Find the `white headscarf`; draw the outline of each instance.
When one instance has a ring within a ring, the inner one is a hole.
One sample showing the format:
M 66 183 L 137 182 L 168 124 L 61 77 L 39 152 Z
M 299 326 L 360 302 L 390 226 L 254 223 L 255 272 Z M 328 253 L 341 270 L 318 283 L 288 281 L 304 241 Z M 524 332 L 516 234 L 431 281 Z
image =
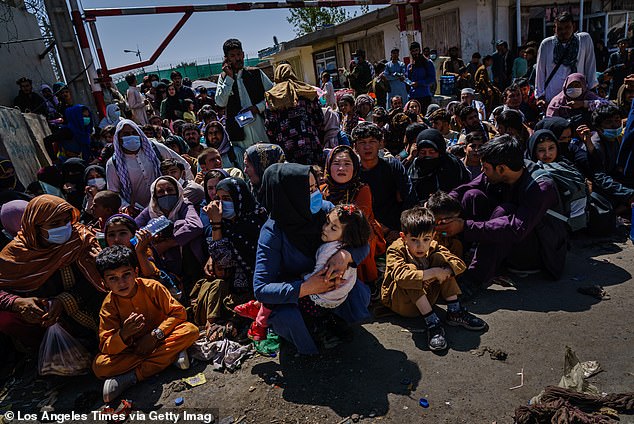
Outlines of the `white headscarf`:
M 148 211 L 151 218 L 157 218 L 165 215 L 159 206 L 155 191 L 156 185 L 159 180 L 166 180 L 176 186 L 178 191 L 178 201 L 170 212 L 167 218 L 173 223 L 179 219 L 178 214 L 185 200 L 183 187 L 179 184 L 177 180 L 170 176 L 160 176 L 151 185 L 151 198 L 148 207 Z

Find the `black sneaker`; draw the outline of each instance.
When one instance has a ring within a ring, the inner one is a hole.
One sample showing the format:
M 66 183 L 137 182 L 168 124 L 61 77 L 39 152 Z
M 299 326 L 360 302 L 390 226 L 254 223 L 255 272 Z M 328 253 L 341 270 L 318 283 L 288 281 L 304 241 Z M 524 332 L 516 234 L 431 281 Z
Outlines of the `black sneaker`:
M 485 321 L 481 319 L 470 313 L 463 307 L 457 312 L 447 312 L 446 317 L 446 321 L 448 325 L 455 326 L 461 326 L 467 329 L 472 330 L 482 330 L 488 327 Z
M 447 349 L 447 343 L 445 337 L 445 332 L 443 327 L 440 324 L 428 327 L 427 331 L 428 339 L 428 346 L 430 350 L 435 351 L 439 351 Z

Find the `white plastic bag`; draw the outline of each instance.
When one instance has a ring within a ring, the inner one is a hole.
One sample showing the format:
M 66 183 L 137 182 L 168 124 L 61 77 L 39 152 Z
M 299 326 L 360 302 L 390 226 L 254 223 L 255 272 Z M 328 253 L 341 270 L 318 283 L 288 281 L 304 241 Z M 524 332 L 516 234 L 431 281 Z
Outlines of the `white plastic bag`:
M 50 375 L 71 376 L 87 374 L 91 367 L 91 357 L 88 351 L 58 323 L 56 323 L 47 329 L 45 333 L 39 349 L 38 366 L 38 371 L 40 375 Z

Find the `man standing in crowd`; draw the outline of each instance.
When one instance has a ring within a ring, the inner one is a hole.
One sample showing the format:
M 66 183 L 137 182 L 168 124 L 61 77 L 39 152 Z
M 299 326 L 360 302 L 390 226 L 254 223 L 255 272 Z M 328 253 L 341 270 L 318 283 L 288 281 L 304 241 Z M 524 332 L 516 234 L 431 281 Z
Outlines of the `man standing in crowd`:
M 453 76 L 457 78 L 460 74 L 460 69 L 464 67 L 464 62 L 459 56 L 459 48 L 454 46 L 450 48 L 448 52 L 450 58 L 444 61 L 441 68 L 441 72 L 443 76 Z
M 33 91 L 32 85 L 32 81 L 26 77 L 23 77 L 16 81 L 16 83 L 19 87 L 19 93 L 14 100 L 14 107 L 19 108 L 21 112 L 25 113 L 29 112 L 36 113 L 46 116 L 47 112 L 46 102 L 42 97 Z
M 226 108 L 226 130 L 239 158 L 241 157 L 246 149 L 257 142 L 269 142 L 262 114 L 265 109 L 265 92 L 272 88 L 273 84 L 267 76 L 258 68 L 244 68 L 244 53 L 241 42 L 236 39 L 228 39 L 223 45 L 225 60 L 222 73 L 219 78 L 215 99 L 217 106 Z M 236 118 L 240 118 L 242 123 L 247 122 L 241 126 Z
M 373 77 L 371 64 L 367 61 L 365 51 L 358 48 L 353 56 L 354 68 L 349 72 L 342 68 L 340 70 L 348 80 L 351 88 L 355 91 L 355 96 L 362 94 L 367 94 L 369 89 L 368 85 L 371 81 Z
M 476 52 L 472 54 L 471 60 L 466 66 L 467 70 L 469 73 L 471 77 L 473 85 L 475 86 L 475 75 L 477 71 L 480 68 L 481 64 L 480 62 L 481 58 L 481 54 L 478 52 Z
M 493 77 L 493 82 L 502 92 L 510 83 L 511 79 L 511 75 L 514 59 L 508 47 L 508 43 L 505 41 L 499 40 L 496 45 L 496 52 L 492 55 L 493 61 L 492 69 Z
M 181 72 L 174 70 L 171 74 L 171 80 L 176 90 L 178 98 L 181 100 L 189 99 L 195 102 L 196 98 L 195 92 L 189 87 L 183 85 L 183 78 Z
M 599 84 L 596 75 L 596 67 L 593 42 L 591 37 L 588 33 L 582 32 L 575 34 L 573 16 L 568 12 L 562 12 L 555 20 L 554 27 L 555 35 L 544 39 L 540 45 L 537 58 L 535 86 L 536 96 L 540 107 L 545 108 L 548 104 L 561 90 L 567 77 L 573 73 L 579 72 L 586 76 L 588 90 Z
M 389 83 L 390 87 L 388 94 L 388 104 L 391 109 L 391 99 L 395 96 L 401 96 L 402 99 L 407 99 L 407 86 L 405 82 L 405 76 L 407 71 L 406 66 L 403 62 L 399 60 L 399 48 L 394 48 L 391 52 L 391 57 L 385 68 L 384 74 Z
M 630 75 L 633 69 L 631 56 L 627 49 L 628 45 L 628 39 L 622 37 L 617 44 L 618 50 L 610 55 L 608 67 L 611 70 L 612 78 L 610 82 L 609 99 L 611 100 L 615 100 L 619 89 L 623 83 L 626 76 Z
M 431 85 L 435 83 L 436 77 L 434 65 L 432 61 L 421 54 L 420 44 L 417 42 L 412 42 L 410 46 L 410 53 L 412 61 L 407 68 L 407 76 L 411 82 L 410 87 L 409 98 L 416 100 L 420 103 L 423 114 L 431 103 L 432 97 L 432 93 L 430 90 Z
M 149 124 L 149 122 L 146 111 L 147 102 L 137 86 L 137 77 L 133 74 L 128 74 L 125 78 L 126 82 L 129 86 L 126 94 L 128 106 L 132 113 L 132 120 L 141 126 Z

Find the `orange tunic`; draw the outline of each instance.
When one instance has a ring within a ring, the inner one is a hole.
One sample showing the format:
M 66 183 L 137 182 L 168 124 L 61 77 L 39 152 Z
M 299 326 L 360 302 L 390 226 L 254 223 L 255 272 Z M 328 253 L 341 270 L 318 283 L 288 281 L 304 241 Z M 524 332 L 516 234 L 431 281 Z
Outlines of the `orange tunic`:
M 98 378 L 109 378 L 135 369 L 138 382 L 163 370 L 176 360 L 179 352 L 189 348 L 198 337 L 199 331 L 195 325 L 186 321 L 187 315 L 184 307 L 174 299 L 164 286 L 153 280 L 136 278 L 138 288 L 136 294 L 131 299 L 113 295 L 111 291 L 104 300 L 100 313 L 99 340 L 99 353 L 95 359 L 92 369 Z M 152 353 L 142 356 L 136 354 L 131 346 L 125 344 L 119 333 L 123 323 L 132 312 L 142 314 L 147 322 L 144 331 L 134 337 L 138 340 L 156 328 L 163 330 L 165 338 Z

